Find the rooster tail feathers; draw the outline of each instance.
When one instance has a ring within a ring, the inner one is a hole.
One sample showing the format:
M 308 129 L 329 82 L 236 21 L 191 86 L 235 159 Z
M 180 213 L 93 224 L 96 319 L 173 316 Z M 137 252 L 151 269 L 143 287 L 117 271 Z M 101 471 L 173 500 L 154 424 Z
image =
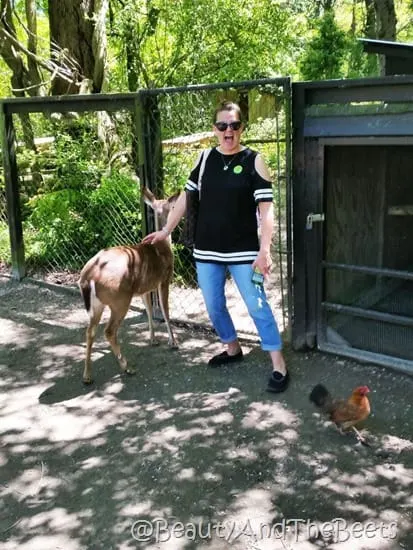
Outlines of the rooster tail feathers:
M 310 401 L 314 403 L 314 405 L 320 408 L 324 409 L 328 407 L 332 400 L 330 392 L 326 389 L 324 385 L 318 383 L 312 390 L 309 396 Z

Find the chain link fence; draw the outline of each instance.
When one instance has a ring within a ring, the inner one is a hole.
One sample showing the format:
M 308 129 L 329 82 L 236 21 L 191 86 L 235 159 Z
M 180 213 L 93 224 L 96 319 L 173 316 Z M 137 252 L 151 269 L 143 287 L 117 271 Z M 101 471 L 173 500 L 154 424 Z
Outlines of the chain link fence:
M 11 254 L 9 237 L 8 222 L 6 199 L 6 193 L 3 174 L 1 174 L 0 179 L 0 270 L 6 270 L 9 263 L 10 265 L 11 258 Z
M 288 263 L 289 139 L 289 79 L 270 82 L 191 87 L 178 89 L 153 90 L 129 95 L 136 97 L 130 108 L 118 107 L 116 96 L 106 96 L 110 102 L 104 109 L 83 111 L 84 106 L 80 101 L 73 110 L 20 113 L 12 114 L 16 148 L 16 156 L 26 269 L 28 276 L 63 285 L 74 285 L 83 264 L 101 248 L 138 242 L 153 226 L 152 214 L 144 208 L 137 176 L 159 197 L 171 195 L 183 189 L 189 174 L 202 149 L 216 144 L 212 130 L 212 116 L 217 104 L 226 98 L 240 103 L 247 122 L 242 142 L 262 153 L 270 169 L 274 184 L 276 228 L 273 245 L 273 274 L 266 289 L 281 329 L 287 327 L 289 314 L 288 291 Z M 190 251 L 179 243 L 179 226 L 173 234 L 175 271 L 170 300 L 171 317 L 176 320 L 209 325 L 201 295 L 196 283 L 195 269 Z M 228 280 L 227 291 L 228 303 L 238 330 L 244 333 L 256 333 L 232 280 Z M 3 270 L 7 269 L 11 261 L 4 183 L 2 178 L 0 185 L 0 260 Z

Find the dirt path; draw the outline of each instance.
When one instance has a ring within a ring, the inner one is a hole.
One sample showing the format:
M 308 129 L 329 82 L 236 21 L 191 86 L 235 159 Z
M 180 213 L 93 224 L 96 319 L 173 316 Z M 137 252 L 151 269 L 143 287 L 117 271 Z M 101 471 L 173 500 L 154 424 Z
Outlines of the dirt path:
M 392 550 L 413 548 L 413 379 L 386 369 L 316 353 L 286 353 L 293 380 L 288 392 L 278 397 L 264 391 L 270 368 L 267 356 L 253 343 L 245 344 L 246 360 L 238 366 L 210 370 L 205 363 L 220 347 L 211 333 L 177 329 L 181 345 L 177 352 L 167 350 L 165 326 L 159 325 L 161 345 L 151 349 L 146 344 L 148 333 L 141 313 L 131 312 L 122 332 L 125 354 L 139 370 L 134 377 L 122 377 L 100 333 L 94 357 L 95 385 L 84 387 L 81 381 L 86 315 L 77 296 L 32 284 L 11 284 L 5 279 L 0 280 L 0 491 L 1 497 L 0 538 L 2 550 L 129 550 L 138 548 L 169 550 L 237 549 L 274 550 Z M 373 413 L 364 426 L 372 448 L 359 445 L 352 436 L 342 436 L 314 411 L 307 397 L 313 384 L 321 380 L 339 395 L 346 395 L 356 384 L 370 385 Z

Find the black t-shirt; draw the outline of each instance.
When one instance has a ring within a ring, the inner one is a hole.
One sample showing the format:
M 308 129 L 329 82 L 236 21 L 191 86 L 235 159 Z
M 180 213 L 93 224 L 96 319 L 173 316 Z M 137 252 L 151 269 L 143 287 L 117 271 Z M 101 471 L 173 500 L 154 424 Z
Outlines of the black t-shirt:
M 273 201 L 272 183 L 262 178 L 255 169 L 255 159 L 258 153 L 246 147 L 235 155 L 223 155 L 214 147 L 207 158 L 201 184 L 200 201 L 194 251 L 194 258 L 198 261 L 231 264 L 251 263 L 255 260 L 259 247 L 257 227 L 257 203 L 262 202 L 269 202 Z M 201 163 L 201 157 L 198 163 L 191 173 L 185 188 L 190 192 L 198 192 L 198 179 Z

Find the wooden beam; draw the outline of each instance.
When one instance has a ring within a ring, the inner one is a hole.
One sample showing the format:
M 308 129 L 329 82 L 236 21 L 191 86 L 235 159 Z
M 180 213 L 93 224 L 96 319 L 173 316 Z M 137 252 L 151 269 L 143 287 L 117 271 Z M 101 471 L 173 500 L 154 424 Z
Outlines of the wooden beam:
M 16 158 L 15 135 L 12 117 L 10 114 L 5 114 L 3 109 L 0 109 L 0 123 L 3 163 L 6 193 L 7 210 L 12 262 L 12 277 L 20 281 L 26 275 L 23 235 L 20 205 L 18 171 Z
M 306 186 L 304 136 L 305 104 L 305 88 L 293 83 L 292 88 L 292 142 L 293 146 L 292 167 L 292 174 L 293 188 L 292 192 L 293 218 L 294 229 L 293 236 L 293 307 L 294 313 L 292 327 L 292 347 L 297 350 L 304 350 L 307 346 L 307 300 L 305 224 L 306 216 Z

